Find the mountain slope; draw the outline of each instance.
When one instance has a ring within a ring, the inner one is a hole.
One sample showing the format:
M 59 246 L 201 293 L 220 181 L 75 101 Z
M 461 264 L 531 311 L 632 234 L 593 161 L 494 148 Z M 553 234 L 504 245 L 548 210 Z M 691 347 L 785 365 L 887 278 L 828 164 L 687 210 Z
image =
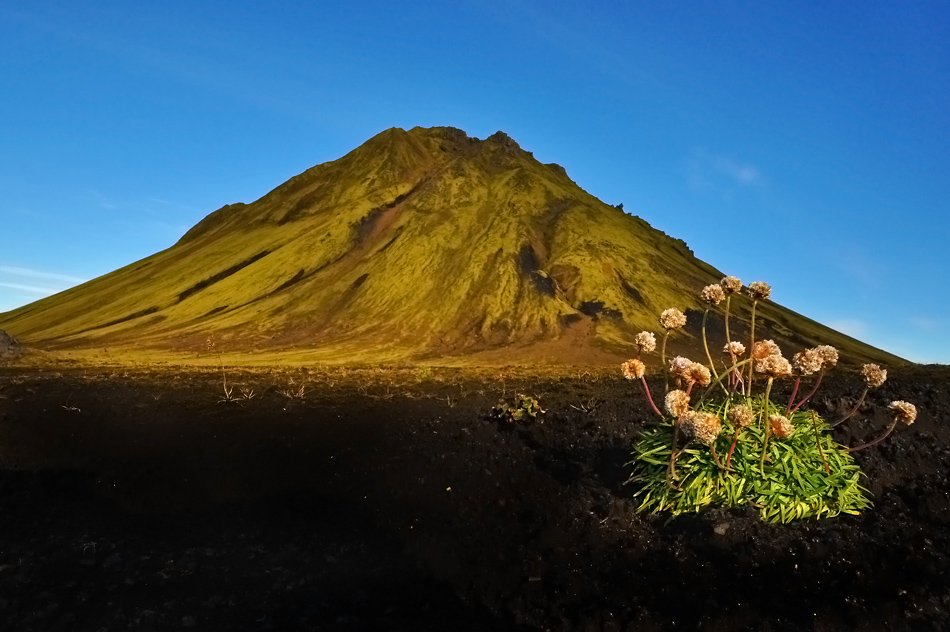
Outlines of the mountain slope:
M 427 361 L 440 356 L 493 360 L 612 361 L 629 353 L 631 335 L 642 329 L 657 330 L 657 314 L 670 306 L 692 311 L 687 330 L 672 337 L 670 350 L 696 348 L 702 307 L 697 297 L 702 286 L 718 281 L 723 274 L 693 256 L 686 245 L 582 191 L 558 165 L 543 165 L 501 132 L 481 142 L 453 128 L 388 129 L 338 160 L 319 165 L 289 180 L 252 204 L 232 204 L 210 214 L 169 249 L 70 290 L 0 316 L 0 326 L 31 346 L 55 350 L 112 347 L 199 353 L 212 333 L 226 350 L 250 353 L 303 349 L 323 358 L 341 360 L 381 353 L 388 359 Z M 795 348 L 820 342 L 837 345 L 857 359 L 900 360 L 770 303 L 761 307 L 759 327 Z M 734 301 L 738 334 L 749 311 L 748 301 Z

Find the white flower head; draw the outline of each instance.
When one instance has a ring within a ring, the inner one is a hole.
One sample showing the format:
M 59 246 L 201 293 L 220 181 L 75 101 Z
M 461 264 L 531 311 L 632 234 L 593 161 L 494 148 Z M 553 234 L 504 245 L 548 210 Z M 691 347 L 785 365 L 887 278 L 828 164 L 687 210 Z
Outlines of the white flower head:
M 889 412 L 895 420 L 910 426 L 915 420 L 917 416 L 917 409 L 913 404 L 903 401 L 892 401 L 888 407 Z
M 681 328 L 686 325 L 686 316 L 679 310 L 675 308 L 669 308 L 662 312 L 659 318 L 660 325 L 665 329 L 669 330 L 673 330 Z
M 640 351 L 649 353 L 654 351 L 656 348 L 656 340 L 655 336 L 652 332 L 642 331 L 635 336 L 635 343 Z
M 672 390 L 666 394 L 665 401 L 665 409 L 670 415 L 676 418 L 680 418 L 688 411 L 690 398 L 685 391 L 678 390 Z
M 726 276 L 720 281 L 720 285 L 725 294 L 733 294 L 739 292 L 743 286 L 741 282 L 736 276 Z
M 792 361 L 793 365 L 800 375 L 805 376 L 810 375 L 822 369 L 823 363 L 822 357 L 816 348 L 811 348 L 795 354 Z
M 731 341 L 724 346 L 723 351 L 724 354 L 738 357 L 743 355 L 746 350 L 745 346 L 740 342 L 735 341 Z
M 685 416 L 681 422 L 684 433 L 695 440 L 708 446 L 713 444 L 721 431 L 721 422 L 715 414 L 705 412 L 689 411 Z
M 769 421 L 772 433 L 783 439 L 790 438 L 794 431 L 794 428 L 792 424 L 785 416 L 777 414 L 769 415 Z
M 701 300 L 710 305 L 718 305 L 721 301 L 725 299 L 725 293 L 722 287 L 717 284 L 713 284 L 704 287 L 700 294 Z
M 769 298 L 771 293 L 771 287 L 766 282 L 751 282 L 748 287 L 749 295 L 755 300 L 764 300 Z
M 865 364 L 862 368 L 862 374 L 866 383 L 869 388 L 876 388 L 882 385 L 886 381 L 887 375 L 887 371 L 874 364 Z
M 623 374 L 626 379 L 639 379 L 644 377 L 646 368 L 645 364 L 641 361 L 637 359 L 632 359 L 622 364 L 622 370 Z

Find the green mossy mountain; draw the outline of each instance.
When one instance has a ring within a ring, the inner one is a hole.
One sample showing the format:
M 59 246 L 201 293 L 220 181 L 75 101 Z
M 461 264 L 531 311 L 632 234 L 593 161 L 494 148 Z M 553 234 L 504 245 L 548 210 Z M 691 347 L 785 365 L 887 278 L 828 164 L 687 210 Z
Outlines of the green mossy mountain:
M 724 274 L 693 256 L 685 243 L 586 193 L 557 165 L 540 163 L 502 132 L 480 141 L 455 128 L 393 129 L 379 134 L 340 159 L 310 168 L 251 204 L 230 204 L 208 215 L 171 248 L 62 293 L 0 315 L 0 326 L 30 347 L 51 350 L 118 348 L 200 354 L 210 334 L 228 352 L 271 354 L 285 350 L 333 361 L 384 359 L 424 363 L 441 359 L 495 362 L 545 361 L 574 363 L 609 362 L 630 354 L 632 336 L 643 328 L 658 332 L 657 315 L 670 306 L 688 312 L 688 327 L 671 338 L 671 352 L 680 349 L 699 358 L 702 305 L 697 296 L 703 286 L 718 281 Z M 792 350 L 819 343 L 833 344 L 854 362 L 868 360 L 897 363 L 900 359 L 827 328 L 768 301 L 758 309 L 757 329 Z M 733 338 L 743 334 L 751 303 L 744 299 L 733 301 Z M 721 310 L 709 318 L 710 337 L 717 349 L 723 345 Z

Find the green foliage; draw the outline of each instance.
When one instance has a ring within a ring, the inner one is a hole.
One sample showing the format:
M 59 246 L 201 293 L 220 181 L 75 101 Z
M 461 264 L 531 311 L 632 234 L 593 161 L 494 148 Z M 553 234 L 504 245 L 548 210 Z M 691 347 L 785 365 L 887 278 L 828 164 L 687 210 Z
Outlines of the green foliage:
M 842 513 L 857 514 L 871 504 L 859 482 L 862 473 L 844 447 L 832 441 L 825 421 L 810 411 L 797 411 L 790 418 L 795 430 L 789 439 L 780 439 L 773 434 L 769 441 L 768 456 L 763 473 L 759 464 L 765 432 L 762 417 L 781 412 L 770 404 L 766 412 L 759 401 L 746 401 L 756 413 L 756 421 L 740 432 L 730 463 L 730 473 L 719 469 L 708 446 L 692 443 L 683 450 L 684 437 L 681 432 L 678 449 L 683 451 L 675 460 L 676 488 L 667 483 L 674 429 L 671 421 L 665 420 L 644 434 L 633 450 L 634 469 L 630 482 L 638 485 L 639 510 L 654 512 L 668 511 L 673 515 L 699 511 L 708 506 L 739 507 L 749 504 L 759 509 L 761 520 L 773 523 L 787 523 L 794 519 L 831 517 Z M 714 446 L 723 466 L 735 435 L 735 428 L 726 418 L 728 403 L 701 406 L 700 410 L 717 414 L 722 421 L 723 428 Z
M 511 401 L 503 399 L 498 402 L 492 409 L 492 415 L 497 419 L 510 422 L 524 422 L 536 420 L 539 414 L 546 412 L 541 408 L 537 399 L 523 395 L 518 395 Z

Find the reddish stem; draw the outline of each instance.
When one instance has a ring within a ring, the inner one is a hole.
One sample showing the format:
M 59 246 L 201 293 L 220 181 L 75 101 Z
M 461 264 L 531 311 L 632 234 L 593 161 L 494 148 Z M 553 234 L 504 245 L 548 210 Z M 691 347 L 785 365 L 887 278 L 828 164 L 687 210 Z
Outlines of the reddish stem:
M 723 470 L 727 470 L 723 466 L 719 460 L 713 444 L 711 444 L 710 447 L 711 452 L 718 467 Z
M 653 409 L 661 418 L 664 416 L 662 412 L 659 411 L 653 400 L 647 383 L 645 377 L 641 377 L 643 387 L 646 395 L 650 404 Z
M 736 446 L 738 437 L 741 430 L 741 428 L 737 428 L 735 433 L 734 438 L 727 456 L 725 469 L 729 470 L 730 461 L 731 463 L 731 457 Z
M 865 444 L 850 448 L 846 448 L 848 452 L 851 452 L 870 447 L 879 443 L 889 436 L 893 431 L 896 426 L 897 422 L 895 419 L 891 424 L 887 430 L 882 436 L 875 440 Z
M 818 428 L 817 423 L 817 414 L 813 411 L 811 411 L 817 446 L 827 475 L 831 475 L 830 469 L 825 458 L 820 442 L 820 437 Z
M 679 424 L 678 420 L 674 420 L 674 429 L 671 453 L 671 459 L 667 474 L 667 481 L 670 486 L 678 491 L 682 490 L 676 486 L 674 482 L 675 478 L 675 461 L 677 457 L 676 446 L 678 441 L 679 429 Z
M 796 382 L 794 387 L 790 398 L 788 403 L 785 415 L 787 418 L 790 413 L 794 400 L 799 388 L 801 379 L 800 373 L 796 378 Z
M 812 390 L 796 405 L 785 415 L 787 416 L 795 412 L 807 401 L 814 395 L 818 388 L 821 382 L 823 375 L 823 371 L 824 367 L 821 368 L 818 378 Z
M 846 421 L 854 415 L 863 403 L 868 392 L 870 388 L 866 387 L 858 401 L 849 413 L 842 418 L 842 419 L 831 425 L 832 428 L 837 426 Z

